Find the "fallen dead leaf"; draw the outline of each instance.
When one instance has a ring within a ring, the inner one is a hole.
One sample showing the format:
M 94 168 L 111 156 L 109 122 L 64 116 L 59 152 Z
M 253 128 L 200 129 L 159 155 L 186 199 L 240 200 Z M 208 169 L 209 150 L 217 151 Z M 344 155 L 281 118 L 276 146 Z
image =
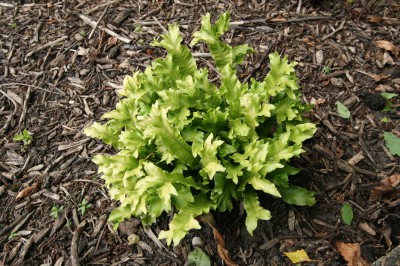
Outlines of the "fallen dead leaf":
M 400 48 L 396 46 L 390 42 L 383 40 L 378 40 L 380 41 L 376 41 L 376 45 L 380 48 L 384 49 L 391 52 L 397 57 L 400 55 Z
M 322 82 L 323 86 L 326 86 L 330 83 L 330 79 L 328 79 Z
M 386 243 L 389 249 L 390 250 L 392 246 L 393 242 L 392 244 L 391 235 L 392 231 L 391 228 L 386 225 L 385 225 L 382 231 L 382 233 L 384 237 Z
M 380 182 L 382 184 L 381 187 L 390 187 L 394 188 L 396 186 L 400 184 L 400 176 L 399 172 L 388 177 L 387 176 L 381 179 Z
M 242 0 L 238 0 L 236 6 L 240 6 L 239 7 L 243 5 L 245 2 Z
M 383 19 L 383 17 L 377 16 L 368 16 L 368 20 L 371 22 L 376 23 L 381 23 Z
M 381 198 L 387 194 L 398 191 L 394 188 L 400 184 L 400 174 L 396 173 L 388 177 L 384 177 L 380 182 L 380 186 L 375 187 L 371 190 L 370 199 L 371 200 L 377 200 Z
M 359 15 L 363 12 L 363 8 L 355 8 L 351 9 L 352 13 L 356 14 L 354 15 Z
M 227 266 L 238 266 L 238 264 L 237 264 L 230 259 L 230 256 L 228 250 L 219 245 L 217 247 L 218 254 L 220 257 L 224 262 Z
M 371 235 L 374 236 L 376 235 L 376 231 L 368 224 L 364 222 L 365 223 L 360 223 L 359 226 L 362 230 Z
M 393 92 L 394 90 L 394 88 L 390 87 L 392 86 L 386 85 L 381 84 L 379 85 L 375 88 L 376 91 L 385 92 Z
M 343 203 L 345 199 L 345 197 L 343 193 L 335 193 L 333 196 L 334 199 L 340 203 Z
M 361 251 L 360 244 L 358 243 L 350 243 L 336 242 L 336 247 L 344 259 L 348 262 L 347 266 L 368 266 L 368 264 L 361 256 Z
M 90 50 L 82 47 L 78 47 L 78 49 L 77 54 L 81 56 L 85 56 L 88 55 L 89 51 Z
M 390 53 L 384 52 L 382 61 L 382 65 L 387 65 L 385 64 L 394 65 L 395 63 L 393 59 L 389 54 Z
M 273 18 L 269 20 L 272 22 L 285 22 L 288 20 L 286 18 L 278 17 L 277 18 Z
M 212 228 L 214 237 L 217 244 L 217 248 L 218 254 L 227 266 L 238 266 L 230 257 L 228 250 L 226 248 L 224 239 L 222 236 L 214 226 L 215 222 L 214 217 L 210 214 L 201 215 L 198 219 L 203 222 L 206 223 Z
M 292 263 L 307 262 L 311 261 L 308 256 L 308 255 L 305 250 L 301 249 L 303 250 L 298 250 L 294 252 L 285 252 L 284 254 L 290 259 Z
M 302 40 L 303 42 L 310 46 L 315 46 L 315 42 L 314 41 L 313 42 L 311 38 L 307 37 L 303 37 Z
M 32 186 L 25 188 L 18 193 L 16 197 L 16 200 L 20 200 L 21 199 L 28 196 L 36 190 L 38 185 L 37 183 L 34 183 Z
M 215 229 L 217 228 L 212 227 L 214 237 L 218 245 L 224 248 L 226 247 L 225 244 L 224 238 L 222 236 L 218 231 L 218 230 Z
M 380 75 L 368 72 L 358 69 L 356 71 L 363 74 L 367 75 L 373 79 L 378 82 L 379 81 L 388 77 L 390 77 L 390 74 L 386 75 L 384 74 L 380 74 Z
M 326 101 L 326 99 L 324 98 L 318 98 L 316 101 L 316 103 L 320 105 L 321 104 L 325 103 Z
M 344 153 L 345 153 L 343 149 L 339 147 L 336 147 L 336 154 L 339 158 L 343 157 Z
M 118 38 L 116 37 L 109 37 L 107 41 L 108 46 L 112 46 L 116 44 L 117 44 L 118 40 Z

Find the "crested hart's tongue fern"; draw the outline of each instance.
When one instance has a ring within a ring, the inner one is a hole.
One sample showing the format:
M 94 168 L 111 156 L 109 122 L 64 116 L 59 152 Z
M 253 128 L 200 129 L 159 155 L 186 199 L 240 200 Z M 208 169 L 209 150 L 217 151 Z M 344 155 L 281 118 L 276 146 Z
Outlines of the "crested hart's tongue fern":
M 287 164 L 290 159 L 302 153 L 302 142 L 312 137 L 317 127 L 301 116 L 311 107 L 302 103 L 294 67 L 297 63 L 289 63 L 286 57 L 281 59 L 277 52 L 269 55 L 270 71 L 262 82 L 253 79 L 245 85 L 239 81 L 236 74 L 236 68 L 253 49 L 246 44 L 233 47 L 220 40 L 220 36 L 229 29 L 229 14 L 223 13 L 215 23 L 211 25 L 209 13 L 202 17 L 201 29 L 195 33 L 191 45 L 202 42 L 207 44 L 220 78 L 220 86 L 210 83 L 207 68 L 198 68 L 189 48 L 184 45 L 177 25 L 170 25 L 168 33 L 162 36 L 161 41 L 154 41 L 153 45 L 166 49 L 168 53 L 165 58 L 156 60 L 142 72 L 137 72 L 125 78 L 116 108 L 102 116 L 108 122 L 101 124 L 96 122 L 84 130 L 85 134 L 111 145 L 118 151 L 115 155 L 96 155 L 93 159 L 109 190 L 110 198 L 120 202 L 120 206 L 111 212 L 110 219 L 117 227 L 120 222 L 133 216 L 140 218 L 144 224 L 152 224 L 164 212 L 176 211 L 167 231 L 161 231 L 159 237 L 177 245 L 190 229 L 200 229 L 200 224 L 195 218 L 212 210 L 227 211 L 233 209 L 233 201 L 242 201 L 246 214 L 246 226 L 249 233 L 253 233 L 259 219 L 267 220 L 271 218 L 270 212 L 261 206 L 256 192 L 263 192 L 282 199 L 287 203 L 299 205 L 311 205 L 315 202 L 314 193 L 300 187 L 290 184 L 288 176 L 296 174 L 299 170 Z

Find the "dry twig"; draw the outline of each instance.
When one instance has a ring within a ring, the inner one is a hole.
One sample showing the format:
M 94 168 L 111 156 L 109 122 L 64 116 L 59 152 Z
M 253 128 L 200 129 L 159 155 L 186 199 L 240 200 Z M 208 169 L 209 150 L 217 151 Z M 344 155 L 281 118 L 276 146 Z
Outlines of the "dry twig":
M 39 51 L 43 50 L 49 47 L 51 47 L 60 43 L 69 38 L 67 37 L 69 36 L 63 36 L 55 40 L 41 46 L 34 49 L 26 54 L 25 59 L 26 61 L 27 59 L 27 58 L 31 56 L 35 53 Z
M 110 35 L 110 36 L 115 37 L 121 41 L 129 44 L 131 41 L 131 39 L 124 37 L 107 28 L 103 26 L 99 26 L 98 28 Z M 77 14 L 79 18 L 80 18 L 86 23 L 94 27 L 96 26 L 96 22 L 90 19 L 90 18 L 83 14 Z
M 88 37 L 88 39 L 91 39 L 100 22 L 104 17 L 109 7 L 109 5 L 107 5 L 101 16 L 99 18 L 93 27 Z
M 86 225 L 86 221 L 84 221 L 80 223 L 74 232 L 71 244 L 71 265 L 74 266 L 80 266 L 80 263 L 78 251 L 78 247 L 80 236 L 83 230 Z

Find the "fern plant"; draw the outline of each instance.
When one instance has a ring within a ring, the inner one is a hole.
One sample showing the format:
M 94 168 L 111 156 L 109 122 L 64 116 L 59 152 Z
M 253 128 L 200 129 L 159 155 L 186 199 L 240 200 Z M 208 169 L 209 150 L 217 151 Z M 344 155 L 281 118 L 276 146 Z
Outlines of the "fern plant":
M 252 80 L 244 85 L 236 76 L 236 68 L 253 49 L 246 44 L 233 47 L 220 40 L 220 36 L 228 30 L 230 15 L 224 12 L 214 24 L 210 24 L 210 14 L 202 16 L 201 29 L 195 33 L 191 46 L 201 42 L 206 43 L 215 62 L 220 80 L 219 86 L 210 82 L 208 69 L 198 68 L 189 48 L 184 45 L 177 25 L 170 25 L 168 33 L 162 36 L 161 41 L 154 41 L 153 45 L 166 49 L 168 53 L 164 59 L 157 59 L 143 72 L 137 72 L 125 78 L 120 92 L 121 98 L 115 109 L 101 116 L 108 121 L 103 124 L 96 122 L 86 129 L 85 134 L 111 145 L 119 152 L 113 155 L 96 155 L 93 160 L 98 166 L 112 199 L 120 202 L 120 206 L 111 212 L 110 219 L 117 227 L 120 222 L 133 216 L 140 218 L 144 224 L 152 224 L 164 212 L 175 211 L 168 230 L 160 232 L 159 237 L 177 245 L 190 229 L 199 229 L 200 225 L 196 217 L 214 210 L 227 211 L 233 209 L 233 201 L 242 201 L 246 214 L 246 226 L 249 233 L 253 233 L 259 219 L 267 220 L 271 218 L 270 212 L 259 205 L 258 193 L 263 192 L 282 199 L 287 203 L 301 205 L 311 205 L 315 202 L 313 193 L 303 188 L 290 184 L 288 176 L 296 174 L 299 170 L 287 164 L 290 159 L 302 153 L 302 142 L 312 137 L 316 130 L 315 125 L 301 117 L 310 107 L 301 103 L 299 88 L 294 69 L 295 63 L 289 63 L 286 57 L 281 59 L 277 52 L 270 55 L 270 71 L 263 81 Z

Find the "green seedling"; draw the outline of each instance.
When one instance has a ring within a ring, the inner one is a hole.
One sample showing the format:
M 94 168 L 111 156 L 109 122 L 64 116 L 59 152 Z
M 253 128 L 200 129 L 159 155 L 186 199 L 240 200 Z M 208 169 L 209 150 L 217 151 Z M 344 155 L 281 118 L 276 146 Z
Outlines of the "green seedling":
M 392 110 L 392 103 L 391 99 L 398 96 L 398 94 L 394 93 L 382 92 L 381 95 L 385 100 L 385 108 L 382 110 L 388 112 Z
M 86 199 L 84 199 L 81 201 L 82 202 L 78 204 L 78 211 L 80 211 L 81 215 L 84 215 L 87 209 L 88 209 L 93 206 L 91 205 L 93 204 L 88 203 Z
M 394 134 L 390 132 L 384 132 L 384 138 L 386 146 L 389 150 L 389 151 L 392 155 L 396 155 L 400 156 L 400 138 L 398 137 Z
M 50 216 L 54 218 L 55 219 L 57 219 L 60 214 L 64 209 L 64 206 L 60 205 L 62 206 L 53 205 L 52 210 L 51 208 Z
M 350 112 L 348 108 L 343 104 L 340 102 L 338 101 L 336 102 L 337 110 L 339 114 L 342 118 L 346 118 L 346 119 L 350 118 Z
M 387 123 L 391 121 L 388 117 L 383 117 L 381 120 L 382 123 Z
M 211 261 L 209 257 L 199 248 L 196 248 L 188 254 L 188 265 L 191 266 L 211 266 Z
M 322 69 L 322 73 L 325 74 L 327 74 L 331 72 L 331 68 L 328 66 L 324 66 Z
M 134 32 L 137 33 L 141 33 L 142 29 L 142 26 L 137 26 L 134 28 Z
M 32 133 L 31 133 L 26 129 L 25 129 L 21 132 L 23 133 L 19 133 L 14 136 L 13 141 L 22 141 L 25 149 L 27 147 L 32 143 L 33 138 Z
M 10 240 L 14 239 L 17 235 L 17 233 L 15 232 L 11 232 L 8 238 Z
M 291 183 L 288 176 L 297 174 L 300 170 L 289 165 L 289 160 L 303 153 L 302 143 L 313 136 L 317 127 L 302 115 L 313 107 L 303 103 L 295 70 L 296 62 L 288 62 L 287 56 L 282 58 L 277 51 L 269 55 L 269 73 L 262 81 L 252 79 L 247 83 L 242 83 L 237 74 L 237 69 L 247 55 L 255 51 L 246 44 L 232 47 L 219 37 L 229 29 L 229 14 L 223 13 L 214 25 L 210 23 L 210 13 L 202 17 L 201 28 L 195 33 L 191 45 L 201 44 L 208 47 L 220 80 L 212 83 L 208 69 L 199 67 L 188 46 L 184 45 L 178 25 L 169 25 L 169 32 L 151 44 L 166 49 L 168 53 L 165 58 L 158 58 L 143 72 L 137 72 L 125 78 L 120 92 L 121 98 L 115 109 L 101 116 L 108 121 L 103 124 L 96 122 L 84 130 L 85 134 L 113 146 L 116 151 L 113 155 L 97 155 L 93 158 L 112 198 L 122 204 L 110 214 L 110 220 L 114 222 L 116 229 L 120 222 L 133 216 L 140 218 L 144 224 L 153 224 L 162 213 L 176 210 L 167 230 L 160 231 L 159 238 L 166 239 L 168 244 L 176 244 L 192 229 L 200 229 L 200 222 L 195 218 L 212 210 L 231 211 L 237 201 L 242 201 L 246 217 L 245 224 L 249 233 L 253 234 L 259 220 L 269 220 L 272 214 L 260 204 L 259 193 L 265 193 L 291 204 L 312 206 L 315 202 L 314 193 Z
M 343 222 L 347 224 L 347 225 L 351 225 L 351 223 L 353 219 L 353 210 L 350 204 L 346 203 L 344 203 L 341 209 L 341 214 Z

